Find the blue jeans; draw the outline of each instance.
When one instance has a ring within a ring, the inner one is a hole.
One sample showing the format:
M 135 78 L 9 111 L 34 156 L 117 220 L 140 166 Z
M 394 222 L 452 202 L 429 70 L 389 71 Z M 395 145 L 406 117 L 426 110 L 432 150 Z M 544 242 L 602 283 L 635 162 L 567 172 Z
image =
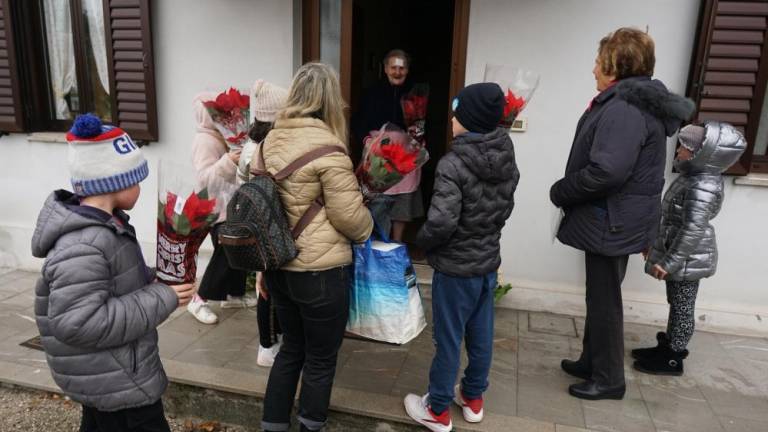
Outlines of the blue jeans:
M 494 292 L 497 282 L 496 271 L 478 277 L 454 277 L 435 271 L 432 286 L 432 302 L 434 327 L 433 335 L 436 351 L 430 370 L 429 396 L 431 408 L 436 414 L 442 413 L 450 404 L 454 395 L 454 385 L 460 364 L 461 341 L 464 337 L 469 362 L 461 382 L 462 391 L 467 398 L 474 399 L 481 397 L 488 386 L 488 377 L 492 360 L 494 325 Z

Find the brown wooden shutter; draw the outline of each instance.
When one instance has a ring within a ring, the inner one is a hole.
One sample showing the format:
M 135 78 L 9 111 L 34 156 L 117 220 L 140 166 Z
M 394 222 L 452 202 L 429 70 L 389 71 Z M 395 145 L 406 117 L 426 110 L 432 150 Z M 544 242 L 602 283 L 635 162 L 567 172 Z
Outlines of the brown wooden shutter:
M 1 0 L 0 5 L 0 132 L 24 132 L 23 115 L 21 101 L 20 88 L 13 34 L 13 25 L 10 4 L 10 0 Z
M 697 104 L 696 122 L 715 120 L 731 123 L 744 132 L 749 146 L 740 162 L 731 169 L 732 174 L 745 174 L 749 172 L 768 75 L 768 0 L 705 0 L 702 7 L 699 28 L 689 80 L 688 94 Z
M 150 4 L 149 0 L 104 0 L 105 26 L 111 89 L 113 122 L 125 130 L 136 140 L 154 141 L 158 139 L 157 113 L 151 27 Z

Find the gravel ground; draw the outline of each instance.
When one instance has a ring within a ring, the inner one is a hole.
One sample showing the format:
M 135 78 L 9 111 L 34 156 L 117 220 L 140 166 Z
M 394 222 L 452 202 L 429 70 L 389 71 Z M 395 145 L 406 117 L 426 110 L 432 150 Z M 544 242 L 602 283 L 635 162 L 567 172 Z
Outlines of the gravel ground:
M 0 391 L 0 431 L 5 432 L 17 431 L 34 432 L 48 432 L 55 431 L 59 432 L 78 431 L 81 413 L 81 405 L 65 399 L 59 395 L 22 389 L 15 387 L 1 386 Z M 245 432 L 249 430 L 241 427 L 226 426 L 213 422 L 207 422 L 197 419 L 177 419 L 168 417 L 172 432 Z

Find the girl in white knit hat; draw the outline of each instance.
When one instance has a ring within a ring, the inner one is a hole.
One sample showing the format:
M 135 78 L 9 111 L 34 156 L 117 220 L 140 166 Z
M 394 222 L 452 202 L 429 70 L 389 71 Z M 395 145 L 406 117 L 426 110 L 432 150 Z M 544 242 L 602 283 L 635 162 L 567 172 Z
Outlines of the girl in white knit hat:
M 288 91 L 267 81 L 257 80 L 254 85 L 251 92 L 251 111 L 253 118 L 253 123 L 249 133 L 250 141 L 245 145 L 241 154 L 238 169 L 238 182 L 248 181 L 250 175 L 251 162 L 258 159 L 253 157 L 271 129 L 276 116 L 277 111 L 283 107 L 287 98 Z M 255 280 L 259 293 L 257 309 L 257 322 L 259 330 L 260 342 L 257 359 L 257 365 L 265 367 L 271 367 L 280 348 L 281 332 L 274 308 L 267 291 L 264 287 L 260 272 Z

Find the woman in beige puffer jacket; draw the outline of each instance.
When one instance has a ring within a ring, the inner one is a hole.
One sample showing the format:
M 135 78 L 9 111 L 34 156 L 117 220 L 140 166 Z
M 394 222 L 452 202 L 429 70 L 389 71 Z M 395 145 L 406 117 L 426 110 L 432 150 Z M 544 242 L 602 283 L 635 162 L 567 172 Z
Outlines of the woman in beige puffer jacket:
M 351 284 L 352 243 L 365 241 L 372 231 L 373 221 L 363 201 L 350 158 L 346 154 L 346 124 L 343 112 L 344 105 L 336 72 L 330 66 L 310 62 L 299 69 L 294 78 L 285 107 L 279 114 L 263 145 L 264 165 L 267 171 L 274 174 L 308 152 L 323 146 L 339 146 L 338 152 L 325 155 L 309 163 L 278 184 L 281 200 L 291 226 L 295 225 L 316 198 L 323 198 L 325 205 L 297 239 L 298 256 L 280 270 L 265 273 L 266 284 L 283 331 L 283 344 L 271 371 L 265 397 L 262 427 L 264 431 L 283 431 L 288 429 L 299 376 L 302 380 L 298 417 L 302 430 L 320 430 L 325 424 L 337 359 L 347 322 Z

